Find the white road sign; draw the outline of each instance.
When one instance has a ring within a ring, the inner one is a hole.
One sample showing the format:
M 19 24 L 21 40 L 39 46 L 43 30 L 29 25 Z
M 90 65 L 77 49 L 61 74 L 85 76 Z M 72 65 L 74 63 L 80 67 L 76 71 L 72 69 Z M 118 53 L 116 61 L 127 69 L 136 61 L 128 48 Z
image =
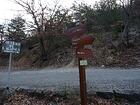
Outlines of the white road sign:
M 2 47 L 3 52 L 12 53 L 20 53 L 20 51 L 21 43 L 12 41 L 5 41 Z

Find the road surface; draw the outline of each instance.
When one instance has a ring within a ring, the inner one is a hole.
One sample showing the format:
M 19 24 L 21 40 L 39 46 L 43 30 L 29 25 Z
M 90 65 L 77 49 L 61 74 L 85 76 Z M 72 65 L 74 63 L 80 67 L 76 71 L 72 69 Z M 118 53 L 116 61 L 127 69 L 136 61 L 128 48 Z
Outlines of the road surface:
M 10 78 L 10 84 L 12 88 L 16 88 L 35 89 L 42 89 L 65 90 L 63 89 L 72 90 L 79 90 L 79 75 L 78 68 L 61 68 L 59 69 L 46 69 L 38 71 L 22 71 L 12 72 Z M 121 93 L 140 93 L 140 69 L 101 69 L 89 68 L 91 69 L 86 69 L 87 77 L 87 87 L 88 91 L 94 91 L 111 92 L 114 90 Z M 5 72 L 0 72 L 0 87 L 6 87 L 7 85 L 8 74 L 5 70 Z

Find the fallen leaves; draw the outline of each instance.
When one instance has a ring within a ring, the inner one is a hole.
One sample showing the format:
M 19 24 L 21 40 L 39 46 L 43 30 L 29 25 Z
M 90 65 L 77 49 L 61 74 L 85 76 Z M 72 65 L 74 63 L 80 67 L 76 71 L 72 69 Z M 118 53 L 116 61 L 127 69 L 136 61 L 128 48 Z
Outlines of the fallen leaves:
M 22 91 L 16 91 L 10 96 L 9 96 L 7 100 L 3 105 L 80 105 L 80 100 L 79 95 L 72 95 L 68 96 L 56 93 L 57 92 L 50 91 L 45 93 L 41 92 L 39 93 L 32 91 L 34 92 Z M 140 105 L 138 104 L 131 104 L 126 100 L 115 101 L 114 99 L 105 99 L 100 97 L 96 95 L 92 95 L 94 96 L 89 96 L 88 99 L 88 105 Z

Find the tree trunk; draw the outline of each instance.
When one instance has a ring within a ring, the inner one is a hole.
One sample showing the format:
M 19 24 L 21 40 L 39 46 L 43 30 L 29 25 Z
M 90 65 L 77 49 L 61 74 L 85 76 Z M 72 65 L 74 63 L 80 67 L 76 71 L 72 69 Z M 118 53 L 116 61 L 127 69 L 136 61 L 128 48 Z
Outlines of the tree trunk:
M 39 41 L 41 50 L 41 60 L 46 60 L 47 59 L 47 55 L 45 49 L 42 37 L 39 37 Z
M 126 19 L 127 23 L 126 21 L 123 33 L 123 41 L 127 48 L 128 46 L 129 48 L 129 21 L 127 20 Z

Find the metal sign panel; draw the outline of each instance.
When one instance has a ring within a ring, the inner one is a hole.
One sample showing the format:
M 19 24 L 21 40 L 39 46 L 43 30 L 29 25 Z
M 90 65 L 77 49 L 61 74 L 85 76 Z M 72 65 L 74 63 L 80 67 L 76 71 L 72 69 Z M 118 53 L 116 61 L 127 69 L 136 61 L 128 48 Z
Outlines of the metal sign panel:
M 20 51 L 21 43 L 12 41 L 5 41 L 2 47 L 3 52 L 12 53 L 20 53 Z
M 72 40 L 72 43 L 73 47 L 79 49 L 79 48 L 83 48 L 84 46 L 91 45 L 93 43 L 94 39 L 92 36 L 85 35 L 81 37 L 74 40 Z
M 67 30 L 66 35 L 72 39 L 72 40 L 75 39 L 76 39 L 82 36 L 86 31 L 85 25 L 80 25 L 82 26 L 77 26 L 69 29 Z
M 83 36 L 79 38 L 81 39 L 77 40 L 77 46 L 79 47 L 87 45 L 91 45 L 93 43 L 94 39 L 92 36 L 85 35 Z
M 92 50 L 87 48 L 83 49 L 78 49 L 76 53 L 77 57 L 82 58 L 88 58 L 92 56 Z

